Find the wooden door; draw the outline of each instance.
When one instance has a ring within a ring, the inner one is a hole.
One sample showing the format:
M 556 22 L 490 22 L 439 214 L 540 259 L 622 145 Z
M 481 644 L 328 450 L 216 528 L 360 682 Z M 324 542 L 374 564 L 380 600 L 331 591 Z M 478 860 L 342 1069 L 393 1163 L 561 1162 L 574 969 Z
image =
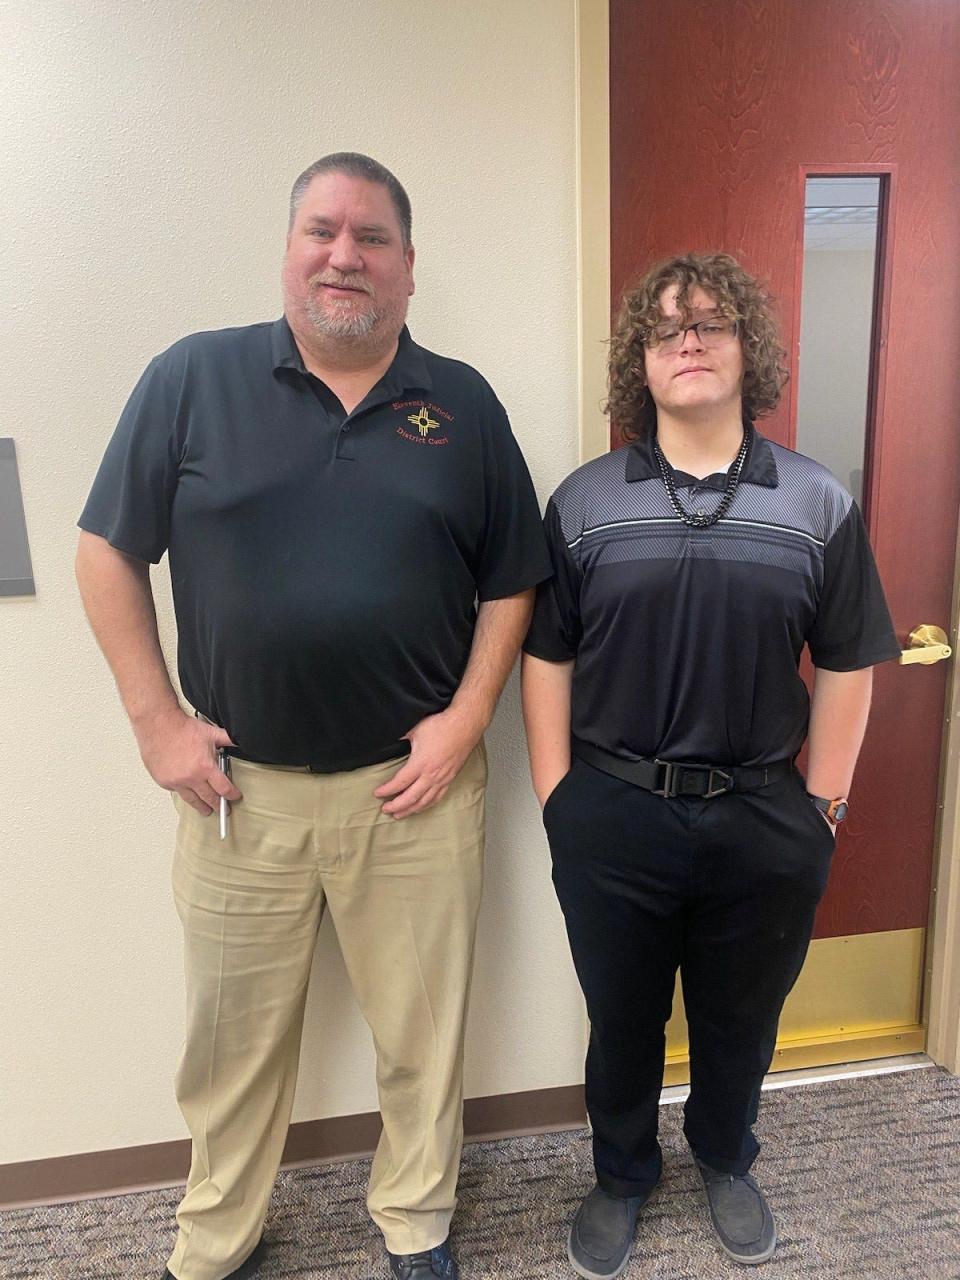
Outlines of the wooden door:
M 614 307 L 623 287 L 653 260 L 687 250 L 727 250 L 770 283 L 778 301 L 793 374 L 782 405 L 760 428 L 782 444 L 794 445 L 805 179 L 813 174 L 881 175 L 884 191 L 863 508 L 900 640 L 924 622 L 949 630 L 960 488 L 960 290 L 956 284 L 960 261 L 960 5 L 952 0 L 688 0 L 665 7 L 650 0 L 610 0 L 611 274 Z M 947 663 L 927 667 L 887 664 L 877 670 L 874 707 L 808 965 L 785 1011 L 777 1060 L 781 1067 L 872 1057 L 922 1048 L 922 968 L 933 862 Z M 685 1065 L 685 1030 L 678 1016 L 670 1028 L 668 1078 L 680 1079 Z

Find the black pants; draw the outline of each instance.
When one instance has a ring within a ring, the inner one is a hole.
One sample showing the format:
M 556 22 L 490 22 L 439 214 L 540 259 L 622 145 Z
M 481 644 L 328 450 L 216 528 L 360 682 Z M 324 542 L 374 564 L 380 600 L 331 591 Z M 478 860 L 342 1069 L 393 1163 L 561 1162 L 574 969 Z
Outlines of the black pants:
M 695 1155 L 719 1172 L 747 1173 L 759 1149 L 751 1128 L 756 1119 L 761 1084 L 773 1054 L 780 1010 L 800 971 L 810 939 L 816 907 L 825 888 L 834 845 L 830 829 L 805 794 L 798 772 L 757 791 L 705 799 L 659 797 L 577 761 L 548 799 L 543 815 L 553 858 L 553 877 L 592 1028 L 586 1064 L 586 1102 L 593 1128 L 594 1161 L 600 1186 L 621 1197 L 640 1193 L 657 1182 L 662 1164 L 656 1129 L 665 1050 L 664 1026 L 670 1016 L 676 972 L 680 969 L 690 1040 L 691 1092 L 685 1107 L 684 1133 Z

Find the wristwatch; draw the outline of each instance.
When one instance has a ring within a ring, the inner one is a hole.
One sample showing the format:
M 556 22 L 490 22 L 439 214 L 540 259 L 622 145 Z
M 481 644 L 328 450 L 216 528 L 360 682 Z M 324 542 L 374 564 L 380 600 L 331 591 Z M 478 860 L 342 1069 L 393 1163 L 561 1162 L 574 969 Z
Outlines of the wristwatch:
M 844 821 L 848 813 L 848 802 L 846 797 L 839 797 L 831 800 L 826 798 L 814 795 L 808 792 L 809 797 L 816 808 L 828 818 L 833 824 L 839 824 Z

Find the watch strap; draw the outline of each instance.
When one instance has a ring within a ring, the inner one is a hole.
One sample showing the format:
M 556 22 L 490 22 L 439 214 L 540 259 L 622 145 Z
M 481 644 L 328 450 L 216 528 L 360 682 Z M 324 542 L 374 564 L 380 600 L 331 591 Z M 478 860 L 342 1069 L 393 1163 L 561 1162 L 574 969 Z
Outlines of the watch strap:
M 833 823 L 838 824 L 846 818 L 848 810 L 848 802 L 846 797 L 840 797 L 829 799 L 807 792 L 808 795 L 815 807 Z

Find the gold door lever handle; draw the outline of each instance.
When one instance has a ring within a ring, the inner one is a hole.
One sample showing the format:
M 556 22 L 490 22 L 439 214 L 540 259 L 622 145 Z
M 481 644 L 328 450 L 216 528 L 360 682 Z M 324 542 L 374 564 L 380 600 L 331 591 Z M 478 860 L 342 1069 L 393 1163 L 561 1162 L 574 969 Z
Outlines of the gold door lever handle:
M 910 647 L 901 651 L 899 662 L 904 665 L 913 664 L 929 665 L 951 657 L 952 649 L 947 642 L 948 638 L 945 632 L 939 627 L 929 624 L 923 624 L 910 633 L 908 638 Z

